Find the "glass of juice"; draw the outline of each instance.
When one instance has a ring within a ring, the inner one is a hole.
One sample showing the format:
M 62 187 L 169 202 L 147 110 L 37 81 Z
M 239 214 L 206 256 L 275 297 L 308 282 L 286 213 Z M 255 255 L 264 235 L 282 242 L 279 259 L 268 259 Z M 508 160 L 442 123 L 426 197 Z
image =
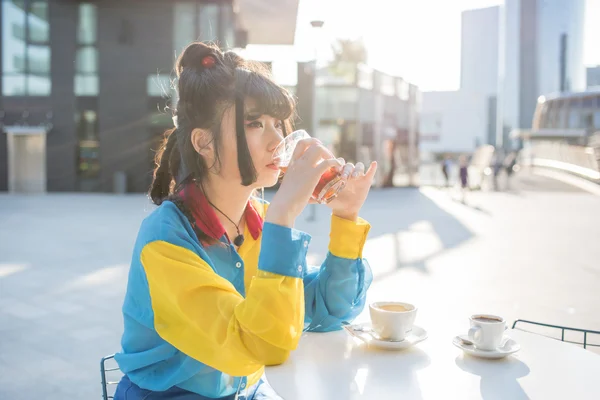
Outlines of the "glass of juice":
M 326 204 L 333 200 L 344 187 L 346 182 L 341 176 L 336 167 L 332 167 L 323 174 L 320 179 L 313 192 L 312 197 L 315 201 L 322 204 Z M 276 148 L 273 154 L 274 164 L 278 166 L 284 174 L 291 161 L 294 150 L 299 141 L 310 137 L 306 131 L 302 130 L 297 130 L 286 136 Z

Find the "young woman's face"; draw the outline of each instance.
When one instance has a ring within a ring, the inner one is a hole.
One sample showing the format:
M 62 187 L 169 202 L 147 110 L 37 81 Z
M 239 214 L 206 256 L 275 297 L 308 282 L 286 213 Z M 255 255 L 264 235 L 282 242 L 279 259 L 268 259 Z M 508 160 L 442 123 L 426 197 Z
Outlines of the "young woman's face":
M 269 115 L 259 115 L 255 110 L 255 102 L 251 100 L 246 100 L 244 125 L 248 147 L 257 173 L 257 179 L 250 188 L 270 187 L 276 185 L 279 175 L 279 169 L 274 166 L 272 162 L 273 151 L 283 138 L 283 122 Z M 223 179 L 241 182 L 241 175 L 238 167 L 235 119 L 235 108 L 231 107 L 224 114 L 221 127 L 222 139 L 222 148 L 220 152 L 221 166 L 219 174 Z

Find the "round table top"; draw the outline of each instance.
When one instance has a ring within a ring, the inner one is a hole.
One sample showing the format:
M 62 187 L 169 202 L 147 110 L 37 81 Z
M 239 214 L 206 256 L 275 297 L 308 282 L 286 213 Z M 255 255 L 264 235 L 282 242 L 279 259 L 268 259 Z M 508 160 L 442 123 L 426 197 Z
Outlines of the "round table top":
M 507 334 L 521 345 L 520 352 L 500 360 L 485 360 L 466 355 L 452 344 L 453 335 L 435 335 L 429 332 L 429 338 L 413 347 L 402 351 L 389 351 L 370 348 L 344 331 L 325 333 L 305 333 L 297 349 L 283 365 L 266 368 L 267 379 L 276 392 L 285 400 L 375 399 L 380 398 L 424 399 L 482 399 L 600 399 L 600 356 L 573 344 L 518 330 L 508 330 Z

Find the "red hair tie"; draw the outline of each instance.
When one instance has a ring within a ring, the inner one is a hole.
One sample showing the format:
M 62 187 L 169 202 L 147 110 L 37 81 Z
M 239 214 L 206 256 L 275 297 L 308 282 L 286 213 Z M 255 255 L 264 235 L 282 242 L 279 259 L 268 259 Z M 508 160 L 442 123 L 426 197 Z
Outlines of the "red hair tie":
M 212 68 L 215 64 L 216 60 L 213 55 L 208 55 L 203 58 L 201 62 L 203 67 L 208 68 Z

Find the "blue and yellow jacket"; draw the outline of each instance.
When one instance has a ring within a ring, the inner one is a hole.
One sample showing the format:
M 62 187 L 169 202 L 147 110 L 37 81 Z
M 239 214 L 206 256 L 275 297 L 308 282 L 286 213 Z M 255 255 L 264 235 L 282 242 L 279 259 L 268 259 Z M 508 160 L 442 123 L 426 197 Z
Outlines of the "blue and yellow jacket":
M 166 201 L 143 221 L 134 249 L 123 308 L 124 320 L 122 351 L 115 356 L 121 370 L 138 386 L 154 391 L 165 391 L 174 386 L 209 397 L 224 397 L 259 381 L 265 366 L 283 363 L 297 346 L 303 330 L 328 331 L 339 329 L 342 321 L 351 321 L 362 311 L 372 276 L 366 261 L 362 259 L 362 251 L 370 226 L 365 220 L 349 221 L 332 216 L 328 256 L 320 268 L 307 268 L 306 257 L 310 236 L 297 230 L 268 223 L 251 223 L 266 204 L 252 198 L 246 210 L 245 241 L 237 251 L 222 234 L 218 244 L 207 245 L 200 242 L 188 220 L 172 202 Z M 225 232 L 211 208 L 204 203 L 204 215 L 219 226 L 217 233 Z

